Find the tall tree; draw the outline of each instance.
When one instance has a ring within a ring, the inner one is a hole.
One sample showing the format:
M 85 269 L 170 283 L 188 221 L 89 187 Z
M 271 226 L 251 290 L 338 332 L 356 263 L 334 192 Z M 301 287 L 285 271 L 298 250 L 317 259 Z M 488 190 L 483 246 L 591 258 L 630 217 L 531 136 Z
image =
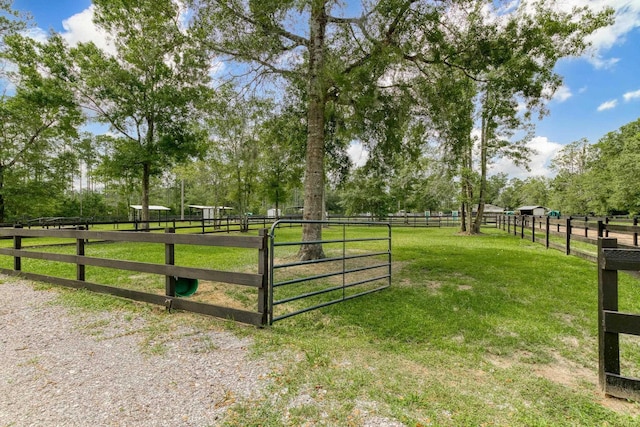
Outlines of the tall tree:
M 444 25 L 442 54 L 450 57 L 449 61 L 460 70 L 459 78 L 469 80 L 467 96 L 445 97 L 441 102 L 466 103 L 467 109 L 461 112 L 468 123 L 470 108 L 478 134 L 476 142 L 470 137 L 453 139 L 453 148 L 462 154 L 455 158 L 460 164 L 461 174 L 463 210 L 470 214 L 470 204 L 478 201 L 479 207 L 475 222 L 471 222 L 468 214 L 466 231 L 474 233 L 479 231 L 485 201 L 488 166 L 492 159 L 505 156 L 525 165 L 529 155 L 526 145 L 531 115 L 536 111 L 541 115 L 546 114 L 545 103 L 562 83 L 562 78 L 553 69 L 560 58 L 581 54 L 587 46 L 586 36 L 610 22 L 610 10 L 594 16 L 587 8 L 574 8 L 570 14 L 556 11 L 553 4 L 540 2 L 520 3 L 511 12 L 504 8 L 504 3 L 481 0 L 469 0 L 452 4 L 450 10 L 452 21 Z M 479 178 L 474 189 L 472 171 L 477 169 Z M 449 76 L 440 74 L 435 80 L 446 82 Z M 450 126 L 445 116 L 440 128 Z M 431 119 L 437 123 L 444 118 L 432 115 Z M 473 159 L 474 145 L 478 148 L 477 159 Z M 448 86 L 461 92 L 462 85 Z M 524 131 L 524 139 L 516 134 Z M 449 52 L 457 52 L 453 57 Z
M 199 16 L 208 18 L 210 23 L 210 46 L 216 52 L 246 65 L 262 79 L 269 76 L 278 76 L 299 89 L 306 106 L 306 124 L 307 130 L 305 154 L 304 197 L 304 218 L 308 220 L 321 220 L 323 215 L 323 195 L 325 187 L 325 160 L 327 115 L 334 106 L 343 105 L 351 118 L 367 118 L 371 129 L 391 127 L 402 117 L 388 114 L 388 109 L 383 108 L 387 98 L 381 95 L 379 79 L 389 71 L 394 63 L 403 58 L 401 47 L 411 51 L 403 35 L 420 34 L 418 22 L 427 23 L 421 29 L 429 28 L 439 21 L 435 5 L 427 2 L 388 0 L 367 4 L 359 16 L 345 17 L 346 5 L 330 0 L 279 1 L 225 0 L 194 0 Z M 322 229 L 319 223 L 304 224 L 302 240 L 306 242 L 321 241 Z M 320 258 L 324 256 L 321 244 L 309 243 L 301 246 L 299 254 L 301 259 Z M 375 120 L 374 114 L 364 114 L 367 110 L 384 114 L 383 120 Z M 385 137 L 392 137 L 387 142 L 393 142 L 393 132 L 383 132 Z
M 5 220 L 5 178 L 12 169 L 18 167 L 31 167 L 33 173 L 44 170 L 47 156 L 55 157 L 56 147 L 62 145 L 67 138 L 75 136 L 77 127 L 83 120 L 82 115 L 74 100 L 72 95 L 60 81 L 43 70 L 42 63 L 46 61 L 46 46 L 39 46 L 31 40 L 17 35 L 5 37 L 6 47 L 1 56 L 15 65 L 15 70 L 8 76 L 15 86 L 13 93 L 5 92 L 0 99 L 0 222 Z
M 142 220 L 149 221 L 150 177 L 159 175 L 173 164 L 198 153 L 203 137 L 197 130 L 198 115 L 210 97 L 210 59 L 206 56 L 200 31 L 195 27 L 184 27 L 182 13 L 178 3 L 171 0 L 95 0 L 94 22 L 112 36 L 113 52 L 102 52 L 94 43 L 81 43 L 66 55 L 64 43 L 59 35 L 51 38 L 57 43 L 60 58 L 51 71 L 67 82 L 74 91 L 79 102 L 94 120 L 109 125 L 112 131 L 119 136 L 114 152 L 139 174 L 142 187 Z

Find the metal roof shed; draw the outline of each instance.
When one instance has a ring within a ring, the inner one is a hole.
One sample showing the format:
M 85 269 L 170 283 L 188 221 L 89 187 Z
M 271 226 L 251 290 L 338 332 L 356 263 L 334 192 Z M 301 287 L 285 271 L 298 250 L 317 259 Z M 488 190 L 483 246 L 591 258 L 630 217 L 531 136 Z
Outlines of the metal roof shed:
M 158 221 L 162 220 L 161 219 L 161 212 L 165 211 L 165 221 L 168 216 L 168 213 L 171 209 L 167 207 L 159 205 L 149 205 L 149 211 L 158 211 Z M 133 216 L 132 220 L 137 221 L 141 220 L 142 205 L 129 205 L 132 210 Z
M 516 209 L 516 211 L 521 215 L 538 216 L 542 216 L 546 214 L 546 208 L 542 206 L 523 206 Z

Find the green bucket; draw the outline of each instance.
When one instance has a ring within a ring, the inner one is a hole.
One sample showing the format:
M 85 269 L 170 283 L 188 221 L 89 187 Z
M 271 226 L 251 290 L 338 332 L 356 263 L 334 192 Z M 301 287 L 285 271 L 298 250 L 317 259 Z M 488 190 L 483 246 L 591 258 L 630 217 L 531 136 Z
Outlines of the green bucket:
M 188 297 L 193 295 L 197 291 L 198 287 L 198 280 L 196 279 L 177 277 L 175 284 L 175 295 L 179 297 Z

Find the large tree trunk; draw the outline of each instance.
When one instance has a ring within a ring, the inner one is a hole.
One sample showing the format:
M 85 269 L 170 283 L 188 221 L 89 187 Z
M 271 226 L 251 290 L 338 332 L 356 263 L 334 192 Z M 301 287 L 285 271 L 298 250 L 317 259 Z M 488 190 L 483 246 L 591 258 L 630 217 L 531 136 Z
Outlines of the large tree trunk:
M 0 166 L 0 221 L 2 224 L 5 220 L 5 209 L 4 188 L 4 166 Z
M 471 231 L 474 234 L 480 233 L 481 225 L 484 213 L 486 191 L 487 173 L 487 166 L 488 156 L 487 152 L 488 148 L 488 136 L 487 119 L 484 114 L 481 121 L 480 156 L 480 162 L 481 172 L 478 204 L 478 208 L 473 228 Z
M 149 212 L 149 204 L 150 182 L 150 166 L 148 163 L 144 163 L 143 166 L 142 189 L 142 208 L 141 213 L 142 229 L 149 229 L 149 223 L 150 219 Z
M 461 231 L 467 233 L 473 233 L 473 185 L 472 181 L 473 165 L 473 158 L 472 153 L 473 147 L 470 139 L 468 142 L 468 146 L 464 148 L 463 154 L 461 178 L 462 202 Z
M 313 0 L 310 19 L 310 30 L 308 92 L 308 123 L 306 157 L 306 167 L 304 187 L 304 209 L 303 220 L 322 220 L 324 180 L 324 129 L 326 98 L 326 93 L 323 74 L 324 62 L 325 35 L 327 20 L 325 8 L 325 0 Z M 298 255 L 301 260 L 318 259 L 325 257 L 321 243 L 312 243 L 310 244 L 303 244 L 300 248 Z M 318 241 L 322 240 L 322 225 L 318 224 L 303 224 L 302 240 L 306 242 Z

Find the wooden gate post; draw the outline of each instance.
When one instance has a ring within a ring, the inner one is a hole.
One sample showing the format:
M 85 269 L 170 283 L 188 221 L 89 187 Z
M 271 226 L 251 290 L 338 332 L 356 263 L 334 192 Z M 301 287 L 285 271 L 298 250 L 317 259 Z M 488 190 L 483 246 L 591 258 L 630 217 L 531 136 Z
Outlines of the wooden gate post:
M 599 382 L 600 388 L 604 391 L 606 388 L 606 373 L 620 374 L 619 344 L 619 333 L 605 332 L 604 315 L 604 311 L 618 311 L 618 270 L 605 270 L 602 265 L 599 265 L 598 305 L 599 360 Z M 617 248 L 617 239 L 598 239 L 598 254 L 602 264 L 604 248 Z
M 165 277 L 165 295 L 169 297 L 175 297 L 175 292 L 176 278 L 170 274 Z M 175 265 L 175 245 L 172 243 L 165 243 L 165 265 Z M 175 229 L 171 228 L 166 228 L 164 233 L 175 233 Z M 166 307 L 170 309 L 170 306 Z
M 268 325 L 270 313 L 269 300 L 269 279 L 270 275 L 269 268 L 269 238 L 268 231 L 266 228 L 259 230 L 259 235 L 262 239 L 262 246 L 259 250 L 258 273 L 262 275 L 262 282 L 258 289 L 258 312 L 262 314 L 262 325 Z
M 21 249 L 21 236 L 14 234 L 13 239 L 13 247 L 16 251 Z M 21 271 L 21 257 L 17 256 L 14 256 L 14 268 L 12 268 L 16 271 Z M 16 229 L 16 233 L 18 230 L 23 228 L 23 226 L 19 224 L 18 224 L 13 227 Z
M 76 256 L 80 257 L 85 255 L 85 239 L 81 236 L 76 239 Z M 76 264 L 76 279 L 79 281 L 85 281 L 85 272 L 86 268 L 84 264 L 81 264 L 79 260 Z M 83 232 L 83 227 L 80 227 L 80 231 Z

